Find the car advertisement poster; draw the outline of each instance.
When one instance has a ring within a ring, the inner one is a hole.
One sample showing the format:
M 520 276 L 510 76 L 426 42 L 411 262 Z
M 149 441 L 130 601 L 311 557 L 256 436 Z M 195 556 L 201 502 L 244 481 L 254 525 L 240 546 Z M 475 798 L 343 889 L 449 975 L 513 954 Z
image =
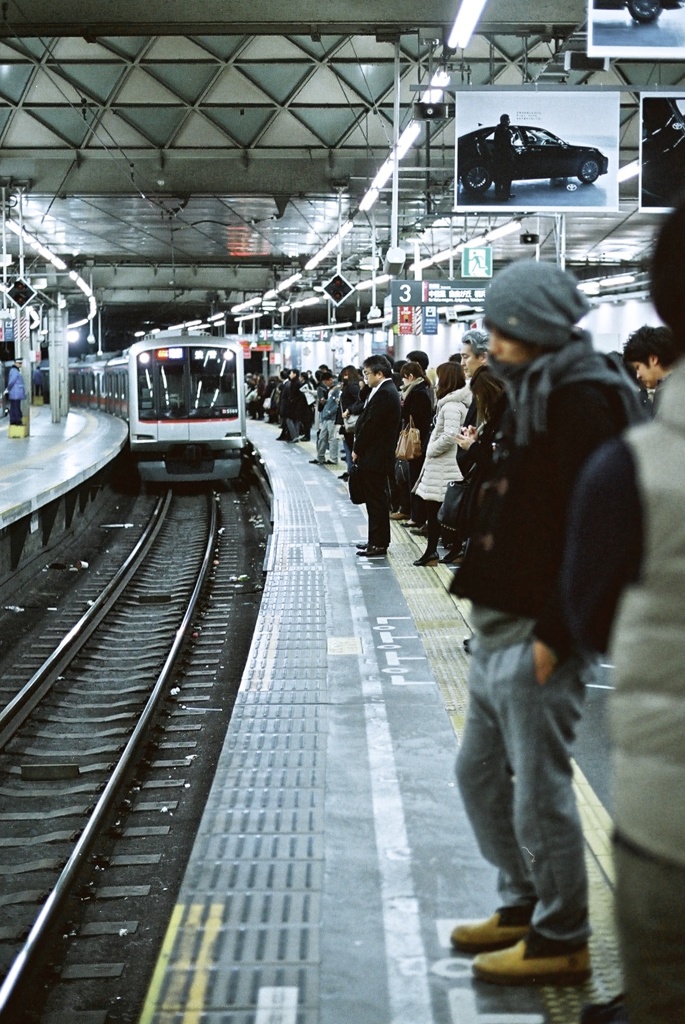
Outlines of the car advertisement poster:
M 683 197 L 685 190 L 685 89 L 679 92 L 649 93 L 641 94 L 640 191 L 639 209 L 651 212 L 669 212 Z
M 600 57 L 618 57 L 628 59 L 685 59 L 685 0 L 588 0 L 588 55 Z
M 524 92 L 492 89 L 456 93 L 457 143 L 457 171 L 456 208 L 491 211 L 557 211 L 618 210 L 619 92 L 606 93 L 589 90 Z

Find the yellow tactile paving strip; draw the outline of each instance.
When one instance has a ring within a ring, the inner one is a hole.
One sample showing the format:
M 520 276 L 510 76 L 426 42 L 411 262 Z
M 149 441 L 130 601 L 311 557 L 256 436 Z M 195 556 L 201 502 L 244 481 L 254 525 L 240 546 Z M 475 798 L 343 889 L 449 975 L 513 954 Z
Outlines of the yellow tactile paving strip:
M 417 626 L 457 738 L 461 736 L 468 699 L 468 658 L 463 649 L 463 639 L 471 634 L 468 624 L 468 603 L 455 598 L 448 591 L 453 572 L 449 567 L 417 568 L 411 563 L 424 551 L 425 541 L 394 522 L 389 558 Z M 587 864 L 590 894 L 590 910 L 593 933 L 591 944 L 593 979 L 588 985 L 578 989 L 547 987 L 542 992 L 550 1024 L 577 1024 L 582 1006 L 587 1002 L 606 1001 L 621 990 L 620 966 L 612 915 L 613 866 L 611 856 L 611 819 L 580 769 L 574 764 L 574 784 L 587 847 Z

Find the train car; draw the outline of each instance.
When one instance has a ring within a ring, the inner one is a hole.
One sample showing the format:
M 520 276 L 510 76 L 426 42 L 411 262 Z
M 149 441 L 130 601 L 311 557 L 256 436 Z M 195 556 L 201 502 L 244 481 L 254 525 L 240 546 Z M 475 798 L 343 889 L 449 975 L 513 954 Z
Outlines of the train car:
M 122 357 L 72 364 L 69 368 L 70 404 L 75 407 L 96 409 L 126 420 L 129 424 L 130 446 L 143 480 L 168 483 L 231 479 L 238 476 L 247 444 L 242 349 L 219 338 L 162 333 L 137 343 Z
M 137 460 L 142 480 L 173 482 L 232 479 L 239 474 L 246 445 L 245 406 L 242 350 L 239 346 L 211 336 L 170 334 L 165 332 L 132 345 L 128 354 L 128 404 L 130 447 Z

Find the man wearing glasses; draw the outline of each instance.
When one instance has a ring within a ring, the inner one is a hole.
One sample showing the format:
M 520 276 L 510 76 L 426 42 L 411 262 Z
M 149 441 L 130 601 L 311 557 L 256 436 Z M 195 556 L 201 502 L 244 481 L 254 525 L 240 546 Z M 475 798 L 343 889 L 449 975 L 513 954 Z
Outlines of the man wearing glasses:
M 391 377 L 392 369 L 388 360 L 382 356 L 371 356 L 364 361 L 363 368 L 365 381 L 371 390 L 357 423 L 352 459 L 361 476 L 368 519 L 368 538 L 357 553 L 361 557 L 384 557 L 390 543 L 389 498 L 388 479 L 394 470 L 394 459 L 401 418 L 399 393 Z

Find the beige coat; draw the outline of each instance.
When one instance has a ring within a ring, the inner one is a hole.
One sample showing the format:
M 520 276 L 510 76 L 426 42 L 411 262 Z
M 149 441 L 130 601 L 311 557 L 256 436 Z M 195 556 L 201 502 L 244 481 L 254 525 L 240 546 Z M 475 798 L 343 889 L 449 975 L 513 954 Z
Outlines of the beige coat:
M 435 423 L 428 443 L 424 465 L 413 491 L 427 501 L 442 502 L 449 482 L 462 479 L 462 474 L 456 462 L 457 443 L 456 438 L 462 427 L 472 396 L 469 388 L 466 386 L 445 396 L 438 401 Z

